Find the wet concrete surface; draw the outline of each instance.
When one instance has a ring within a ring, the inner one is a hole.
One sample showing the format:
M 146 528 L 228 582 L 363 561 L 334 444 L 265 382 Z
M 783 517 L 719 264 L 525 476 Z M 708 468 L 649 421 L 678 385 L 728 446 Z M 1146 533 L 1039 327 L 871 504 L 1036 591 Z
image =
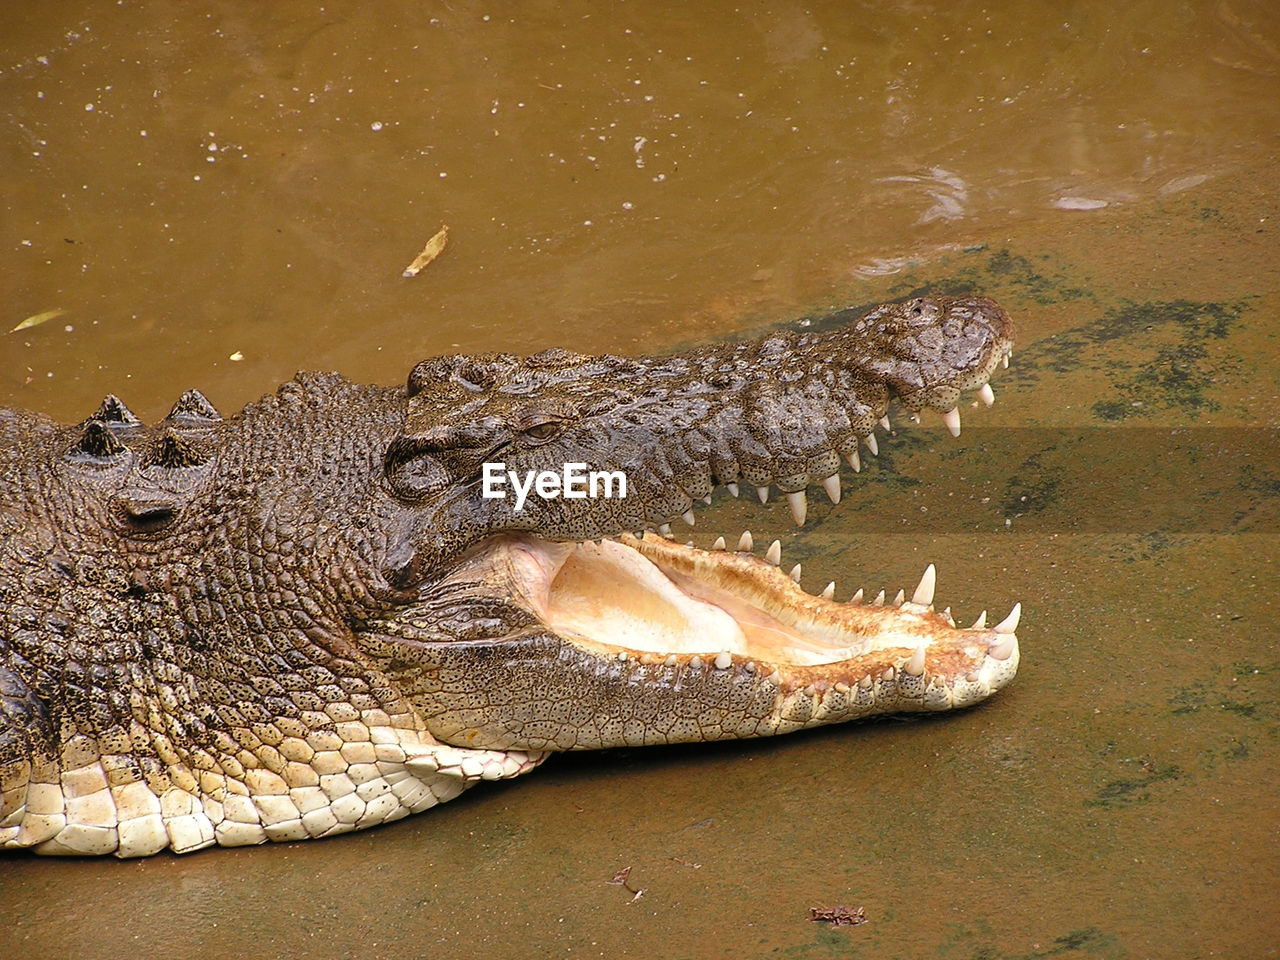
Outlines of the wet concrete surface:
M 62 315 L 0 338 L 0 402 L 80 420 L 110 391 L 150 419 L 195 385 L 227 411 L 268 391 L 298 368 L 334 368 L 360 380 L 396 382 L 418 358 L 448 351 L 658 351 L 923 291 L 982 291 L 1004 302 L 1019 322 L 1018 346 L 991 410 L 965 408 L 962 438 L 903 422 L 834 509 L 814 497 L 805 529 L 792 529 L 784 506 L 721 502 L 699 516 L 697 543 L 746 528 L 781 536 L 810 590 L 910 587 L 931 560 L 959 620 L 1024 602 L 1021 675 L 1009 689 L 963 715 L 848 725 L 767 741 L 557 757 L 526 778 L 478 788 L 433 812 L 347 838 L 127 861 L 0 859 L 0 957 L 277 957 L 504 956 L 1092 958 L 1275 957 L 1280 929 L 1270 908 L 1280 884 L 1280 657 L 1276 656 L 1280 247 L 1277 241 L 1280 32 L 1269 4 L 1234 2 L 1028 9 L 968 3 L 771 5 L 391 4 L 52 4 L 0 12 L 2 330 L 56 308 Z M 399 273 L 443 222 L 450 247 L 414 280 Z M 838 928 L 808 920 L 810 907 L 863 907 L 867 923 Z M 640 899 L 608 880 L 626 866 Z

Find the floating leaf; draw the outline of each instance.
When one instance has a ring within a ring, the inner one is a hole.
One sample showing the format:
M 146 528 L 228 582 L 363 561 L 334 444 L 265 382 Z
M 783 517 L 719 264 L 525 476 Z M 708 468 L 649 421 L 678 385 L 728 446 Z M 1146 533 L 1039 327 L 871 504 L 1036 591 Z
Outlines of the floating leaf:
M 403 272 L 402 276 L 407 278 L 416 276 L 423 268 L 439 256 L 443 251 L 446 245 L 448 236 L 448 225 L 442 225 L 440 229 L 427 243 L 420 253 Z
M 36 314 L 25 319 L 15 326 L 10 332 L 15 332 L 36 327 L 50 320 L 60 317 L 67 312 L 61 308 L 56 308 Z

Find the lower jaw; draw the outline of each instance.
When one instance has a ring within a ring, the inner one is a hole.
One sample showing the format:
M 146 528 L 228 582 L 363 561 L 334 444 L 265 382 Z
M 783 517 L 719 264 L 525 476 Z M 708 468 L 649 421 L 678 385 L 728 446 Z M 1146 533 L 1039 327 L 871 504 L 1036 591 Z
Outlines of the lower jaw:
M 766 561 L 749 551 L 700 550 L 653 537 L 639 539 L 626 535 L 597 544 L 551 543 L 530 538 L 510 538 L 505 545 L 523 595 L 548 628 L 567 641 L 606 660 L 670 668 L 744 671 L 774 683 L 783 693 L 866 690 L 873 684 L 904 683 L 917 692 L 933 686 L 946 707 L 976 701 L 1008 682 L 1017 667 L 1016 613 L 993 629 L 980 622 L 965 630 L 932 608 L 932 569 L 911 600 L 838 603 L 828 596 L 810 596 L 777 566 L 776 545 Z

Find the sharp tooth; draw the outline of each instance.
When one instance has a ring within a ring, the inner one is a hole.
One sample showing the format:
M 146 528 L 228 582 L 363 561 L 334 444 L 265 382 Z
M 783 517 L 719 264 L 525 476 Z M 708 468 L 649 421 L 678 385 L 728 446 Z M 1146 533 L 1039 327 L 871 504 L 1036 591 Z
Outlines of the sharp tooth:
M 891 423 L 887 414 L 879 420 L 879 425 L 887 431 L 891 431 Z
M 774 565 L 780 565 L 781 559 L 781 545 L 779 540 L 775 540 L 770 544 L 765 557 L 766 561 Z
M 826 586 L 821 595 L 825 600 L 832 600 L 835 592 L 835 582 L 833 581 Z
M 993 390 L 989 384 L 984 384 L 979 391 L 979 396 L 985 405 L 989 407 L 994 404 L 995 396 Z
M 895 596 L 894 603 L 895 606 L 900 606 L 904 603 L 905 599 L 905 590 L 900 589 Z
M 904 667 L 904 672 L 913 676 L 919 676 L 923 674 L 925 663 L 925 650 L 924 646 L 919 646 L 915 650 L 910 659 Z
M 691 508 L 682 514 L 682 518 L 688 525 L 693 526 L 695 525 L 695 516 Z
M 932 604 L 936 585 L 936 572 L 934 564 L 929 564 L 923 574 L 922 578 L 915 590 L 912 599 L 912 603 L 926 606 Z
M 804 490 L 791 493 L 787 493 L 786 496 L 791 513 L 795 522 L 799 526 L 803 526 L 807 513 L 807 496 Z
M 948 622 L 950 626 L 955 627 L 955 622 L 951 613 L 951 609 L 948 605 L 942 612 L 942 615 Z
M 741 552 L 751 552 L 753 549 L 753 538 L 750 531 L 744 531 L 740 537 L 737 548 Z
M 672 534 L 671 528 L 669 524 L 663 524 L 659 526 L 658 530 L 661 535 L 667 538 L 671 538 Z
M 740 494 L 739 487 L 736 482 L 730 482 L 725 485 L 727 490 L 734 498 L 738 498 Z
M 863 689 L 870 689 L 873 684 L 873 679 L 871 674 L 864 674 L 859 680 L 859 686 Z
M 839 504 L 841 497 L 841 484 L 839 474 L 835 473 L 822 481 L 823 488 L 829 500 L 834 504 Z
M 891 666 L 882 671 L 881 679 L 887 682 L 893 682 L 895 675 L 895 669 Z
M 859 455 L 857 450 L 855 449 L 847 455 L 846 459 L 850 467 L 855 473 L 860 472 L 861 466 Z
M 727 669 L 732 663 L 732 657 L 731 653 L 727 651 L 723 651 L 715 657 L 714 664 L 717 669 Z
M 702 502 L 708 506 L 712 505 L 712 499 L 710 494 L 702 498 Z
M 703 662 L 700 657 L 694 656 L 689 660 L 688 665 L 690 668 L 697 669 L 702 668 Z
M 1002 364 L 1003 368 L 1007 369 L 1009 365 L 1010 355 L 1011 357 L 1011 352 L 1002 357 Z
M 766 504 L 769 496 L 769 486 L 756 486 L 756 492 L 761 504 Z
M 911 422 L 918 425 L 921 421 L 920 416 L 918 412 L 913 412 L 910 416 Z
M 861 603 L 863 599 L 863 589 L 859 588 L 851 598 L 850 603 Z
M 668 666 L 672 666 L 676 664 L 678 659 L 675 654 L 671 654 L 666 657 L 664 661 L 664 665 Z
M 970 629 L 981 629 L 985 628 L 987 611 L 983 610 L 975 621 Z
M 791 579 L 798 584 L 801 579 L 801 564 L 797 563 L 790 572 Z
M 617 654 L 617 659 L 622 662 L 626 662 L 629 657 L 628 651 L 622 651 Z
M 872 602 L 872 605 L 883 605 L 885 598 L 885 590 L 880 590 Z
M 712 546 L 712 550 L 723 551 L 727 549 L 727 545 L 724 536 L 719 536 Z
M 878 455 L 878 443 L 873 432 L 863 438 L 868 449 L 872 455 Z
M 1016 603 L 1007 617 L 993 628 L 996 633 L 1007 634 L 1014 634 L 1020 621 L 1021 607 L 1020 603 Z
M 958 408 L 953 408 L 943 414 L 943 420 L 953 437 L 958 437 L 961 432 L 961 423 Z

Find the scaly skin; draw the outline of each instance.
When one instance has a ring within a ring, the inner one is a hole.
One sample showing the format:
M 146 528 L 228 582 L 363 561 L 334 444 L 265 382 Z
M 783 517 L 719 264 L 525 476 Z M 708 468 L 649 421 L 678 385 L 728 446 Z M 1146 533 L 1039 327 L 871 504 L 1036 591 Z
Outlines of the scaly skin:
M 417 365 L 403 389 L 356 386 L 335 375 L 301 375 L 227 421 L 193 391 L 159 425 L 144 427 L 113 397 L 83 424 L 64 428 L 37 414 L 0 410 L 0 846 L 46 853 L 137 855 L 323 836 L 387 822 L 451 798 L 478 780 L 520 775 L 559 750 L 767 735 L 879 713 L 967 706 L 1009 682 L 1017 668 L 1016 612 L 1000 626 L 960 629 L 932 609 L 932 567 L 910 601 L 843 604 L 806 594 L 779 570 L 777 544 L 761 560 L 746 537 L 737 550 L 699 550 L 628 533 L 665 525 L 719 485 L 779 486 L 803 523 L 806 486 L 819 481 L 838 500 L 840 458 L 852 462 L 889 406 L 941 412 L 957 431 L 960 390 L 981 388 L 1012 347 L 1009 320 L 991 300 L 960 297 L 884 306 L 830 334 L 786 334 L 664 358 L 585 357 L 556 350 L 533 357 L 444 357 Z M 628 473 L 626 499 L 494 499 L 480 496 L 480 465 L 500 459 L 515 471 L 558 469 L 568 460 Z

